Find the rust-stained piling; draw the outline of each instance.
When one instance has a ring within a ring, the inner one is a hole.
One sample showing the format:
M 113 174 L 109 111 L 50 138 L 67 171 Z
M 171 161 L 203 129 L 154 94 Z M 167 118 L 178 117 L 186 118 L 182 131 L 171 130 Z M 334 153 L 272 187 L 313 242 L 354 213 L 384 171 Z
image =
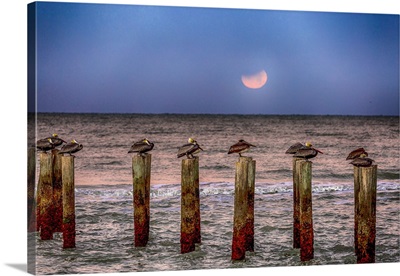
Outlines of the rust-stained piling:
M 37 198 L 38 196 L 37 226 L 40 231 L 40 236 L 42 240 L 48 240 L 53 239 L 53 216 L 54 212 L 53 203 L 53 189 L 52 180 L 53 176 L 52 161 L 52 155 L 44 152 L 40 153 L 40 171 L 39 176 Z
M 61 158 L 62 156 L 58 154 L 59 150 L 57 149 L 52 149 L 53 167 L 53 199 L 54 217 L 53 215 L 54 232 L 62 232 L 63 211 L 62 194 L 62 167 Z
M 293 248 L 300 248 L 300 218 L 299 216 L 300 212 L 299 207 L 300 209 L 299 202 L 299 173 L 296 169 L 296 162 L 303 159 L 294 157 L 293 160 Z
M 199 189 L 199 157 L 188 159 L 183 159 L 181 167 L 181 235 L 180 239 L 181 247 L 181 253 L 187 253 L 195 250 L 195 243 L 201 242 L 200 223 L 200 212 Z
M 298 173 L 299 185 L 299 206 L 300 228 L 300 257 L 301 261 L 308 261 L 314 258 L 314 236 L 313 229 L 312 206 L 312 162 L 307 160 L 297 160 L 296 163 L 296 172 Z
M 354 221 L 354 251 L 357 257 L 358 253 L 358 232 L 357 234 L 358 228 L 358 216 L 359 212 L 358 208 L 359 208 L 358 198 L 360 186 L 359 182 L 360 180 L 360 167 L 354 166 L 353 165 L 354 173 Z
M 254 252 L 254 206 L 255 184 L 255 171 L 256 167 L 255 164 L 255 160 L 250 160 L 248 171 L 247 190 L 248 198 L 247 207 L 248 205 L 247 218 L 247 224 L 246 228 L 247 230 L 246 247 L 246 251 Z
M 375 251 L 376 229 L 376 200 L 377 178 L 377 165 L 373 165 L 369 167 L 358 167 L 354 171 L 357 176 L 357 185 L 355 182 L 355 193 L 356 204 L 355 211 L 356 211 L 355 218 L 355 243 L 356 247 L 357 263 L 375 263 Z
M 75 248 L 75 238 L 76 234 L 75 225 L 75 193 L 74 170 L 74 156 L 61 156 L 62 168 L 62 187 L 63 209 L 63 223 L 62 227 L 63 235 L 63 248 Z
M 27 167 L 27 222 L 28 232 L 36 232 L 36 211 L 35 194 L 36 172 L 36 148 L 32 147 L 28 149 L 28 154 L 27 158 L 28 162 Z
M 147 245 L 149 237 L 150 213 L 150 186 L 151 164 L 151 154 L 145 154 L 141 155 L 136 155 L 132 157 L 133 192 L 134 214 L 134 241 L 135 247 L 143 247 Z
M 234 211 L 233 226 L 232 249 L 231 260 L 244 260 L 246 251 L 254 251 L 254 198 L 255 176 L 255 161 L 250 157 L 240 157 L 238 162 L 236 162 L 235 185 Z
M 197 164 L 194 165 L 197 166 L 197 173 L 195 169 L 196 174 L 198 175 L 195 175 L 194 183 L 195 193 L 195 234 L 194 239 L 195 243 L 201 243 L 201 224 L 200 205 L 200 195 L 199 176 L 199 168 L 198 170 L 199 164 L 199 159 L 197 156 Z

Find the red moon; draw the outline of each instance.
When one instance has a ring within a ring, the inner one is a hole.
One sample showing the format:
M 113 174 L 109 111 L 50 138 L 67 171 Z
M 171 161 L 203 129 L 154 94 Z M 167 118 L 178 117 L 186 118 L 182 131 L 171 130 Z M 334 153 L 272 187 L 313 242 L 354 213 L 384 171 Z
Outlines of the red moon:
M 267 74 L 265 70 L 264 70 L 252 75 L 242 75 L 241 79 L 243 84 L 247 87 L 251 89 L 258 89 L 264 86 L 266 83 L 268 79 L 268 78 Z

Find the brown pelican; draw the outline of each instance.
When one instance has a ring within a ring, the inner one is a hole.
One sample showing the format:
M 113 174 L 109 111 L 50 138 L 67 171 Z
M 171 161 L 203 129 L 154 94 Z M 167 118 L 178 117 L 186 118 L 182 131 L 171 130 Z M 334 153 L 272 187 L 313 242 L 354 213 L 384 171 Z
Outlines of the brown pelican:
M 193 154 L 196 154 L 203 150 L 197 142 L 197 141 L 192 138 L 188 138 L 188 143 L 182 146 L 178 149 L 177 158 L 179 158 L 186 155 L 188 159 L 194 158 Z
M 242 153 L 249 151 L 250 147 L 256 147 L 256 146 L 249 143 L 242 139 L 240 139 L 237 143 L 231 146 L 227 154 L 238 153 L 240 157 L 242 157 Z
M 294 154 L 301 148 L 305 146 L 301 143 L 298 142 L 289 147 L 289 149 L 284 153 L 289 154 Z
M 363 149 L 365 148 L 359 148 L 355 150 L 354 150 L 351 152 L 349 154 L 346 159 L 346 160 L 350 160 L 360 157 L 361 154 L 364 154 L 366 158 L 368 155 L 368 153 Z
M 65 143 L 67 142 L 62 139 L 57 136 L 59 135 L 55 133 L 53 134 L 52 135 L 52 136 L 45 139 L 51 139 L 55 147 L 62 145 L 64 143 Z
M 143 140 L 133 143 L 133 144 L 128 152 L 129 153 L 137 152 L 139 154 L 137 155 L 142 155 L 142 154 L 147 152 L 153 149 L 154 145 L 155 144 L 151 142 L 147 139 L 143 139 Z
M 296 153 L 294 153 L 294 157 L 304 158 L 307 160 L 311 158 L 313 158 L 318 155 L 318 153 L 324 154 L 321 151 L 312 147 L 311 143 L 307 142 L 304 146 L 298 149 Z
M 72 153 L 74 153 L 80 151 L 83 147 L 83 145 L 78 143 L 74 138 L 72 141 L 64 145 L 59 152 L 59 154 L 61 154 L 68 153 L 71 157 Z
M 367 155 L 363 153 L 358 157 L 354 158 L 355 159 L 351 162 L 349 163 L 357 167 L 368 167 L 372 165 L 374 161 L 373 159 L 367 158 Z
M 46 139 L 41 139 L 36 142 L 36 147 L 40 150 L 44 152 L 46 152 L 48 150 L 54 149 L 55 147 L 53 142 L 52 139 L 48 138 L 44 138 Z

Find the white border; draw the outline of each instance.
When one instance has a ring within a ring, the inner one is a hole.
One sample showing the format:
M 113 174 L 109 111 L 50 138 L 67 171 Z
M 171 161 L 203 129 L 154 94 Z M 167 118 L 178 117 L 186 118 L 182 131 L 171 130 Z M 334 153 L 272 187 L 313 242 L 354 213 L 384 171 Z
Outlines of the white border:
M 1 44 L 0 58 L 1 70 L 1 98 L 0 102 L 1 118 L 1 176 L 0 208 L 1 212 L 0 235 L 1 256 L 0 275 L 26 275 L 26 272 L 14 268 L 10 265 L 19 265 L 26 264 L 26 162 L 26 111 L 27 101 L 26 97 L 27 83 L 27 36 L 26 32 L 27 20 L 27 4 L 33 1 L 15 0 L 2 0 L 0 6 L 0 23 Z M 396 14 L 400 14 L 400 2 L 396 0 L 349 0 L 345 1 L 277 0 L 264 1 L 254 0 L 239 1 L 217 0 L 163 0 L 154 0 L 108 1 L 96 0 L 70 1 L 66 0 L 57 2 L 104 3 L 200 7 L 260 9 L 341 12 Z M 266 275 L 279 275 L 287 273 L 299 275 L 362 275 L 381 274 L 387 272 L 400 271 L 400 263 L 390 264 L 330 266 L 264 268 L 250 269 L 246 270 L 247 273 L 262 273 Z M 226 270 L 190 271 L 190 275 L 202 275 L 207 272 L 216 275 L 240 275 L 244 273 L 242 269 L 224 269 Z M 162 276 L 177 275 L 185 275 L 185 271 L 178 272 L 162 272 Z M 136 273 L 86 274 L 87 275 L 139 275 Z M 149 274 L 159 275 L 160 271 Z

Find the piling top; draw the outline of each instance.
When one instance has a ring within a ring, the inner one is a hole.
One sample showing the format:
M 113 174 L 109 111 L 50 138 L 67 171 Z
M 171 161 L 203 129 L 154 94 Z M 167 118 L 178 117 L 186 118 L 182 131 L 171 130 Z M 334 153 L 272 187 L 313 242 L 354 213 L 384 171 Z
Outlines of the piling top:
M 61 155 L 62 160 L 74 159 L 76 157 L 73 155 Z
M 194 158 L 188 158 L 182 159 L 182 164 L 188 164 L 186 165 L 197 162 L 199 161 L 199 157 L 197 156 L 192 157 Z
M 252 157 L 242 156 L 240 157 L 239 158 L 239 162 L 248 162 L 252 161 Z
M 300 158 L 293 159 L 297 162 L 296 163 L 298 162 L 301 163 L 308 163 L 312 164 L 312 161 L 311 161 L 307 159 L 301 158 Z

